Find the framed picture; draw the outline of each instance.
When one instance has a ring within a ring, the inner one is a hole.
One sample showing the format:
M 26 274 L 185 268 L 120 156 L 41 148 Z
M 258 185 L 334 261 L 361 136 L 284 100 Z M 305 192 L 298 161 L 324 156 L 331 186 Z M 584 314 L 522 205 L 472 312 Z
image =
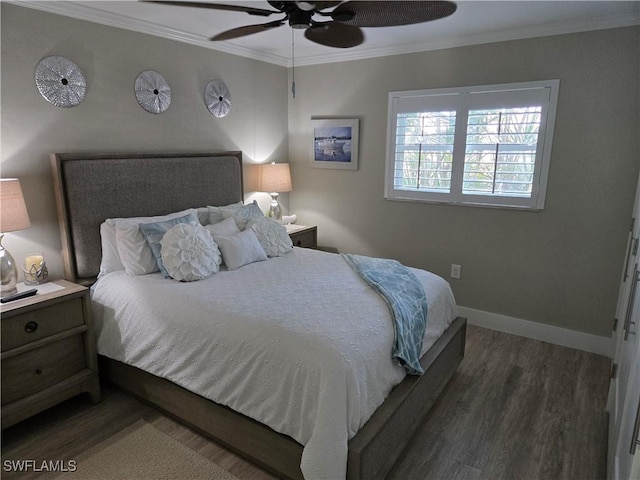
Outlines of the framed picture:
M 359 119 L 311 119 L 312 131 L 312 139 L 311 154 L 313 167 L 358 170 Z

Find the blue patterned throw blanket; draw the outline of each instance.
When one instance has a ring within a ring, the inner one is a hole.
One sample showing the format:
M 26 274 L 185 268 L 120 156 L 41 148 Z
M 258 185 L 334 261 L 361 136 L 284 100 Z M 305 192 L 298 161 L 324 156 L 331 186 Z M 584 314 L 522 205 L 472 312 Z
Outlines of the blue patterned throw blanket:
M 413 273 L 406 267 L 396 260 L 375 258 L 351 254 L 341 254 L 346 262 L 386 301 L 392 315 L 395 337 L 392 355 L 405 369 L 409 374 L 420 375 L 424 373 L 419 361 L 420 357 L 427 318 L 427 299 L 422 285 Z

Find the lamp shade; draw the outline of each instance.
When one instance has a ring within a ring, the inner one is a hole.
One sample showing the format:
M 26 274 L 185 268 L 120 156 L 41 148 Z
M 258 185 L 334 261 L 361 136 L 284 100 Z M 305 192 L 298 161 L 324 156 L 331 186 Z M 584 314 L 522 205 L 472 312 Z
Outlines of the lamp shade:
M 258 191 L 265 192 L 279 192 L 277 193 L 290 192 L 292 189 L 292 185 L 289 164 L 287 163 L 272 163 L 259 165 L 258 180 Z
M 5 233 L 24 229 L 30 227 L 30 222 L 19 180 L 15 178 L 9 178 L 7 179 L 0 179 L 0 232 Z

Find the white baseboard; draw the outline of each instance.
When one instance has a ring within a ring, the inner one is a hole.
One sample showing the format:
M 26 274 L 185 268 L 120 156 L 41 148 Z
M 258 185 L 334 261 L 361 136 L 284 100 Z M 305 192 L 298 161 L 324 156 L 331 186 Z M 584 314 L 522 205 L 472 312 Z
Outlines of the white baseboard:
M 554 344 L 601 355 L 611 357 L 611 339 L 609 338 L 526 320 L 460 306 L 458 310 L 459 315 L 467 318 L 469 324 L 517 335 Z

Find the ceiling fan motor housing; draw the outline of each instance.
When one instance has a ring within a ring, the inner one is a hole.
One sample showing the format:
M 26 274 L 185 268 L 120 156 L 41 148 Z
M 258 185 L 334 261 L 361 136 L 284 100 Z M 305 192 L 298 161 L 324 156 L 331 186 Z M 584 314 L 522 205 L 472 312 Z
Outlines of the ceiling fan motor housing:
M 312 21 L 313 11 L 306 11 L 298 9 L 294 9 L 288 12 L 289 25 L 291 28 L 298 29 L 306 29 L 311 25 Z

